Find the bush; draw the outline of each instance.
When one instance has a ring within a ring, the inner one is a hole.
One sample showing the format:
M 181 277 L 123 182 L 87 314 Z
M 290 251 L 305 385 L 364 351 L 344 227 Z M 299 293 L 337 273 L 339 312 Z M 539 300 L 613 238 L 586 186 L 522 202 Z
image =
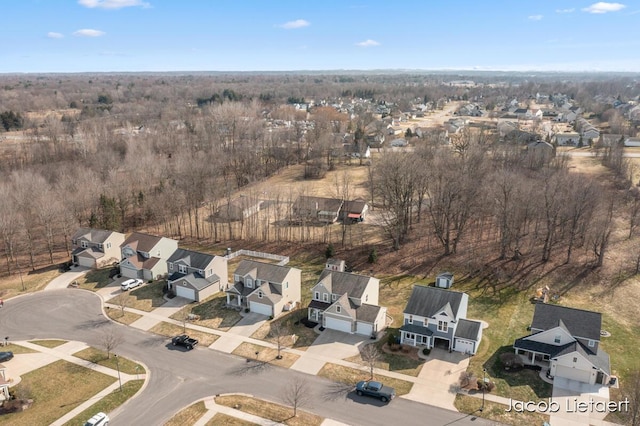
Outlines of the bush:
M 502 365 L 506 370 L 513 369 L 519 369 L 523 367 L 523 362 L 519 355 L 512 352 L 507 352 L 502 354 L 501 354 L 499 358 Z
M 397 344 L 398 342 L 398 337 L 395 333 L 389 332 L 387 335 L 387 343 L 390 347 Z
M 422 351 L 423 355 L 428 356 L 430 354 L 431 350 L 431 349 L 426 347 L 422 349 Z
M 477 388 L 479 391 L 490 392 L 495 388 L 495 383 L 494 383 L 490 381 L 485 381 L 482 379 L 478 379 L 477 382 Z
M 325 256 L 327 259 L 331 258 L 335 256 L 335 251 L 334 247 L 332 243 L 329 243 L 325 251 Z
M 370 252 L 368 258 L 368 263 L 376 263 L 378 258 L 377 251 L 375 247 L 373 247 Z

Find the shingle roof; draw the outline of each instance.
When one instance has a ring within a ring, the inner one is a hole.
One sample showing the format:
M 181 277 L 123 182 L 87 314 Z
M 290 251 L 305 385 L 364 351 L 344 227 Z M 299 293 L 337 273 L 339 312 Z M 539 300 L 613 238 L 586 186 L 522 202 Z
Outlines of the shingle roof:
M 213 284 L 220 281 L 220 277 L 218 275 L 214 274 L 207 278 L 204 278 L 201 274 L 197 273 L 193 273 L 185 274 L 178 272 L 174 272 L 167 280 L 171 282 L 181 279 L 185 280 L 197 290 L 199 291 L 203 289 L 208 287 Z
M 216 256 L 208 254 L 184 249 L 178 249 L 169 257 L 168 262 L 174 262 L 181 261 L 191 268 L 204 270 Z
M 363 304 L 356 308 L 356 320 L 369 323 L 374 323 L 379 313 L 382 308 L 380 306 L 367 304 Z
M 235 271 L 236 275 L 244 276 L 250 273 L 251 271 L 256 270 L 256 274 L 255 278 L 264 281 L 281 284 L 283 282 L 287 275 L 293 268 L 249 260 L 242 260 L 238 265 Z
M 414 285 L 413 290 L 404 312 L 406 314 L 416 315 L 430 318 L 443 311 L 452 316 L 457 317 L 462 298 L 467 294 L 434 287 L 430 287 L 418 285 Z
M 112 235 L 113 231 L 88 228 L 79 228 L 73 236 L 72 239 L 76 240 L 82 238 L 94 243 L 103 243 Z
M 323 211 L 329 211 L 338 212 L 344 202 L 340 199 L 328 198 L 321 197 L 307 196 L 300 196 L 295 202 L 293 208 L 302 210 Z
M 425 327 L 414 324 L 405 324 L 400 327 L 401 332 L 402 331 L 406 331 L 412 333 L 426 336 L 430 336 L 433 335 L 433 331 Z
M 454 337 L 471 340 L 477 341 L 482 325 L 479 321 L 470 320 L 464 319 L 459 319 L 457 325 Z
M 135 232 L 134 232 L 122 243 L 121 247 L 130 246 L 135 247 L 135 250 L 149 253 L 160 241 L 163 237 L 156 236 Z
M 533 319 L 531 325 L 531 329 L 547 330 L 558 326 L 561 321 L 572 336 L 599 341 L 600 337 L 602 318 L 601 313 L 550 304 L 536 303 Z
M 262 291 L 264 297 L 265 297 L 275 304 L 282 299 L 282 295 L 280 291 L 273 285 L 269 283 L 263 283 L 257 291 Z
M 367 286 L 371 279 L 371 277 L 351 273 L 334 271 L 325 269 L 321 274 L 318 283 L 322 282 L 331 293 L 341 295 L 346 294 L 350 297 L 357 298 L 361 298 Z

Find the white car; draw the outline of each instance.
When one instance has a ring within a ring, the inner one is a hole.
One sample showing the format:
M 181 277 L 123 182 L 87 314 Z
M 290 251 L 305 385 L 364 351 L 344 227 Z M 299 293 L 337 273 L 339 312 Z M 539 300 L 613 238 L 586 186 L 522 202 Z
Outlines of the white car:
M 123 282 L 122 282 L 121 286 L 121 290 L 124 291 L 130 290 L 143 284 L 143 281 L 140 279 L 130 279 Z
M 104 412 L 99 412 L 91 418 L 85 423 L 85 426 L 108 426 L 109 420 L 110 420 L 106 413 L 102 413 Z

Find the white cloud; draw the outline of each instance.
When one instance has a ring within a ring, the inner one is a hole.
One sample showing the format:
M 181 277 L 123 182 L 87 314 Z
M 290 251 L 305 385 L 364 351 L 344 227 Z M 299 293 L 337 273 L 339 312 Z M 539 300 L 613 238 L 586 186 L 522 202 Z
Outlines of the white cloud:
M 528 16 L 528 19 L 531 20 L 535 21 L 539 21 L 543 19 L 543 15 L 532 15 Z
M 380 44 L 380 43 L 376 41 L 371 39 L 368 39 L 362 42 L 356 43 L 357 46 L 364 47 L 370 47 L 379 46 Z
M 571 13 L 575 11 L 575 8 L 570 8 L 568 9 L 558 9 L 557 8 L 556 13 L 564 14 L 562 13 Z
M 593 4 L 588 7 L 581 9 L 585 12 L 596 14 L 603 14 L 609 12 L 614 12 L 622 10 L 626 7 L 624 4 L 618 3 L 597 2 Z
M 307 21 L 303 19 L 298 19 L 296 20 L 287 22 L 283 24 L 282 24 L 278 26 L 284 29 L 296 29 L 305 27 L 310 26 L 310 22 Z
M 73 35 L 79 37 L 99 37 L 105 35 L 106 33 L 102 31 L 93 29 L 81 29 L 79 30 L 74 32 Z
M 88 8 L 113 9 L 118 9 L 128 7 L 133 7 L 138 6 L 146 8 L 150 7 L 150 4 L 141 0 L 78 0 L 78 4 L 79 4 Z
M 48 38 L 59 39 L 64 37 L 64 35 L 60 33 L 56 32 L 48 32 L 47 35 Z

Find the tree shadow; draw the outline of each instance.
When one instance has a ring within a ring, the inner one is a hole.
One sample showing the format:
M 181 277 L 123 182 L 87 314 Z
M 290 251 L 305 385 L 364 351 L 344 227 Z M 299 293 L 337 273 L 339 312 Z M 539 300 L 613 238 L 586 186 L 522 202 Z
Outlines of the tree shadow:
M 325 401 L 335 401 L 341 399 L 347 399 L 349 393 L 353 391 L 354 386 L 342 383 L 337 382 L 330 384 L 327 390 L 323 393 L 322 398 Z
M 495 351 L 482 366 L 486 369 L 489 376 L 498 379 L 502 380 L 511 387 L 529 387 L 538 398 L 548 398 L 552 396 L 553 386 L 540 378 L 538 371 L 527 369 L 523 369 L 515 371 L 513 370 L 508 371 L 503 368 L 500 359 L 501 354 L 514 351 L 512 346 L 502 346 Z
M 251 374 L 259 374 L 268 370 L 273 366 L 267 361 L 259 361 L 247 359 L 245 365 L 235 369 L 231 370 L 227 375 L 238 376 L 243 376 Z

